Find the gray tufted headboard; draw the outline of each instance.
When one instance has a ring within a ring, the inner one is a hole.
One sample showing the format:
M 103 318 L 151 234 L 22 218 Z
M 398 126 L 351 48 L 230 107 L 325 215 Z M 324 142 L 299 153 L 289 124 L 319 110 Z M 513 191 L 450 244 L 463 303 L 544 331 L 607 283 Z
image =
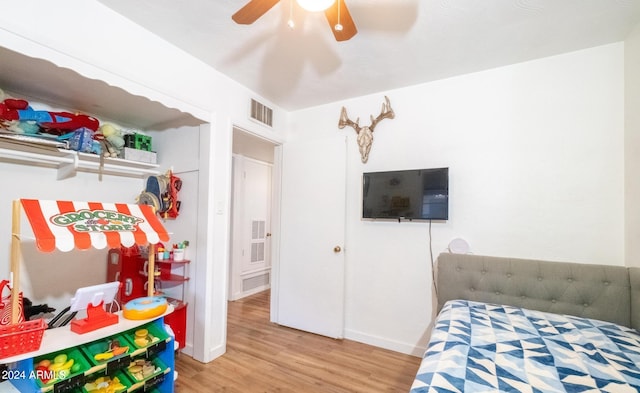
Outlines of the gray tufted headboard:
M 631 321 L 631 327 L 639 331 L 640 331 L 640 268 L 635 267 L 628 268 L 630 280 L 631 292 L 631 313 L 630 317 Z
M 438 257 L 437 271 L 438 311 L 447 300 L 460 299 L 510 305 L 542 311 L 579 316 L 612 322 L 637 329 L 640 325 L 640 308 L 632 310 L 631 303 L 638 305 L 640 301 L 640 269 L 620 266 L 597 265 L 520 259 L 462 254 L 443 253 Z

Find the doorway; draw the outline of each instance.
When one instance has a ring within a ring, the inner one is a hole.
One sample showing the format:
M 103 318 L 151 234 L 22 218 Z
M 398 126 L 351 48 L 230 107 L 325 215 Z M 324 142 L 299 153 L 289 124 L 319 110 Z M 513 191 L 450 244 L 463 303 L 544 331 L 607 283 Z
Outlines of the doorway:
M 229 283 L 228 300 L 234 301 L 262 291 L 270 290 L 272 281 L 271 256 L 271 220 L 272 188 L 274 153 L 275 144 L 239 128 L 233 127 L 233 162 L 231 220 L 231 254 L 229 270 Z

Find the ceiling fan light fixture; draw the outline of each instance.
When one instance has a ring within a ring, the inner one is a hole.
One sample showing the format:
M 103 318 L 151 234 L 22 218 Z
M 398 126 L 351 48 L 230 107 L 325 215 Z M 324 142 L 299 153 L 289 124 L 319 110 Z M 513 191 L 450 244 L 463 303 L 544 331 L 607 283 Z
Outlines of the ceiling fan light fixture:
M 323 11 L 329 8 L 337 0 L 296 0 L 299 6 L 308 11 L 313 12 Z

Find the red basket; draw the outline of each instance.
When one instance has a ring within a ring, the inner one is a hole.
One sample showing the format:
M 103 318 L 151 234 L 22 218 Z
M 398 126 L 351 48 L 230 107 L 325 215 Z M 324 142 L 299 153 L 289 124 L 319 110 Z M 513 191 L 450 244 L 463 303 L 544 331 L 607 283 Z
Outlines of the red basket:
M 40 347 L 44 331 L 47 325 L 44 319 L 40 319 L 32 320 L 4 326 L 0 326 L 0 359 L 25 353 L 38 350 Z

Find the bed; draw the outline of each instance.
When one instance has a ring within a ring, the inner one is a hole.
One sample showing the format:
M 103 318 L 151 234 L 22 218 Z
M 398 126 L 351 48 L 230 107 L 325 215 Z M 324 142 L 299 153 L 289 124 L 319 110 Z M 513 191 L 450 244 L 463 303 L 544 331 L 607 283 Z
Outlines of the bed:
M 619 266 L 593 265 L 443 253 L 438 257 L 437 270 L 438 294 L 438 312 L 425 353 L 410 392 L 640 392 L 640 336 L 637 332 L 640 283 L 640 269 Z

